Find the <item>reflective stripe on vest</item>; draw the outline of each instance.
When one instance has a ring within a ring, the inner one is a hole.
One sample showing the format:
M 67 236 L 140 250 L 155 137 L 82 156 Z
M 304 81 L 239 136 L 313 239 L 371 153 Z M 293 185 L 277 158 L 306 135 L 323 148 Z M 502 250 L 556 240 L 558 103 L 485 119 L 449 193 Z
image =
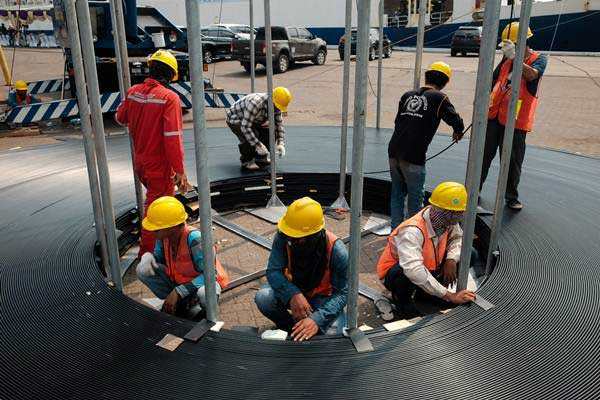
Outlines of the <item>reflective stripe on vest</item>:
M 331 282 L 331 270 L 330 266 L 332 251 L 336 241 L 338 240 L 338 237 L 326 230 L 327 246 L 327 259 L 325 271 L 322 279 L 320 283 L 317 287 L 306 293 L 302 293 L 309 299 L 318 295 L 323 296 L 331 296 L 333 292 L 333 288 Z M 292 281 L 291 249 L 287 243 L 286 248 L 288 260 L 288 264 L 284 271 L 284 274 L 289 281 Z
M 501 67 L 499 75 L 491 93 L 488 119 L 493 119 L 497 118 L 502 125 L 506 126 L 510 96 L 510 89 L 505 87 L 511 70 L 512 60 L 505 60 Z M 515 129 L 526 131 L 532 130 L 538 100 L 537 96 L 532 96 L 527 87 L 527 81 L 522 77 L 520 86 L 519 99 L 520 107 L 518 107 Z M 534 52 L 527 59 L 525 63 L 530 66 L 540 55 Z
M 423 262 L 426 268 L 431 272 L 435 271 L 442 262 L 446 252 L 448 237 L 448 230 L 441 236 L 438 245 L 437 254 L 433 242 L 429 234 L 426 221 L 424 217 L 424 212 L 431 207 L 427 207 L 411 218 L 406 220 L 402 223 L 392 232 L 388 238 L 386 247 L 377 264 L 377 274 L 379 279 L 383 280 L 391 268 L 399 262 L 396 246 L 394 245 L 393 241 L 401 229 L 412 226 L 419 228 L 424 238 L 423 247 Z
M 166 238 L 163 242 L 163 246 L 166 262 L 166 273 L 169 278 L 178 284 L 184 284 L 190 282 L 201 274 L 196 271 L 194 263 L 191 255 L 191 251 L 188 245 L 188 237 L 191 232 L 197 230 L 192 227 L 185 225 L 184 229 L 182 229 L 178 247 L 175 258 L 173 259 L 170 240 Z M 217 275 L 217 281 L 222 288 L 225 288 L 229 282 L 228 277 L 217 256 L 215 246 L 215 264 Z

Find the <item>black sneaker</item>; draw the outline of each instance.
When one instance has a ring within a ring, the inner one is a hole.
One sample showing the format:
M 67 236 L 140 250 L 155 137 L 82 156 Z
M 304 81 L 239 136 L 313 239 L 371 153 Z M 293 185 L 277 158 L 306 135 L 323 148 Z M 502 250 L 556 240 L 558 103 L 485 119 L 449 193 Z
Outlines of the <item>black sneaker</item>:
M 511 199 L 506 201 L 506 206 L 511 209 L 517 211 L 519 211 L 523 209 L 523 205 L 519 200 L 515 199 Z

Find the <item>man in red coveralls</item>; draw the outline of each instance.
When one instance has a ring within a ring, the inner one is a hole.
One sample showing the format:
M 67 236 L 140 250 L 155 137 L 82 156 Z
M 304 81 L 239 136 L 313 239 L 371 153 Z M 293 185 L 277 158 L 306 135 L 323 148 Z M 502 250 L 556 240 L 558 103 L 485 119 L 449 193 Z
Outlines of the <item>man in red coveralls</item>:
M 135 171 L 141 182 L 147 188 L 144 217 L 150 204 L 157 198 L 174 195 L 176 185 L 182 195 L 190 189 L 184 169 L 184 162 L 182 114 L 179 96 L 166 86 L 171 82 L 178 79 L 178 66 L 176 58 L 169 51 L 159 50 L 148 59 L 149 77 L 142 83 L 131 87 L 118 109 L 115 118 L 119 124 L 128 126 L 133 140 L 134 151 Z M 139 256 L 154 249 L 154 238 L 153 233 L 142 228 Z

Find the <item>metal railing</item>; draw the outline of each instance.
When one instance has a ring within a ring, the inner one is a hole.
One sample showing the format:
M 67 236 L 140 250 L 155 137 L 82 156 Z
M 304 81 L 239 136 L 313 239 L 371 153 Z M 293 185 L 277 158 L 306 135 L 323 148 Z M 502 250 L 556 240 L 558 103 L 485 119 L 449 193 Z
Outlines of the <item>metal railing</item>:
M 447 22 L 452 21 L 453 12 L 451 11 L 445 11 L 441 12 L 435 12 L 430 14 L 430 21 L 431 25 L 439 25 Z
M 407 25 L 408 23 L 408 15 L 395 15 L 391 16 L 388 16 L 387 26 L 390 27 L 403 27 Z

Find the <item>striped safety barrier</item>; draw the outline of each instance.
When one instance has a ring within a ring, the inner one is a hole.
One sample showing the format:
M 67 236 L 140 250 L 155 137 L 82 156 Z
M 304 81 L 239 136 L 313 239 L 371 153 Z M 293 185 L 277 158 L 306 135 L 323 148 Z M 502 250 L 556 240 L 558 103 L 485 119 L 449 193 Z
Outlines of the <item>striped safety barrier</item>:
M 6 113 L 0 120 L 6 123 L 21 124 L 25 124 L 62 118 L 67 118 L 77 116 L 79 111 L 76 99 L 67 99 L 27 105 L 13 108 Z M 205 93 L 205 107 L 214 108 L 220 108 L 229 107 L 236 101 L 244 97 L 244 94 L 232 93 Z M 169 85 L 179 95 L 182 103 L 182 108 L 188 109 L 192 107 L 191 92 L 191 85 L 187 82 L 180 82 Z M 120 92 L 102 94 L 100 98 L 103 113 L 115 112 L 121 101 Z
M 63 83 L 63 79 L 52 79 L 50 80 L 36 81 L 28 83 L 29 93 L 34 95 L 37 94 L 41 94 L 59 92 L 62 90 Z M 65 91 L 70 90 L 70 82 L 68 78 L 65 81 Z

